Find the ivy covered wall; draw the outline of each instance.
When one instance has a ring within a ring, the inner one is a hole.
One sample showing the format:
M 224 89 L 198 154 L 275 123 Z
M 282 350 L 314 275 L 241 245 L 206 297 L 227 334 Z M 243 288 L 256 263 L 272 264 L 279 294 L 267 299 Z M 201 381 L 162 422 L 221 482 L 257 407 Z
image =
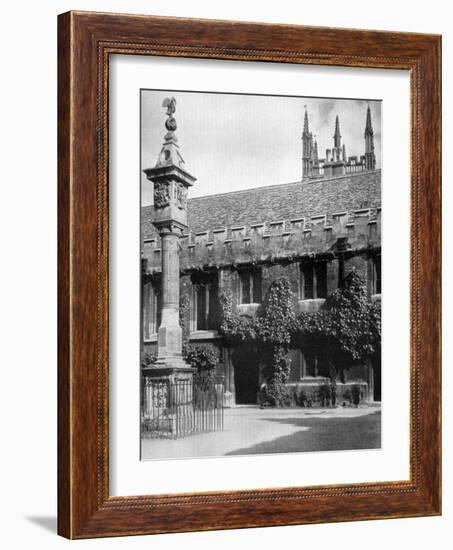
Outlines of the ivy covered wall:
M 305 359 L 306 352 L 315 350 L 319 357 L 317 386 L 329 378 L 329 354 L 337 360 L 336 375 L 339 383 L 370 383 L 369 363 L 368 356 L 375 352 L 368 349 L 369 353 L 351 353 L 347 346 L 359 345 L 346 332 L 350 325 L 352 331 L 364 331 L 367 316 L 374 315 L 376 321 L 380 314 L 380 305 L 370 301 L 369 282 L 369 258 L 366 252 L 354 255 L 351 250 L 345 258 L 334 257 L 327 262 L 327 300 L 299 300 L 300 288 L 300 263 L 288 261 L 262 265 L 262 290 L 263 300 L 260 307 L 238 308 L 240 283 L 237 266 L 224 267 L 218 270 L 219 287 L 219 305 L 223 322 L 218 335 L 211 331 L 204 334 L 190 332 L 192 309 L 192 284 L 191 273 L 182 273 L 180 281 L 181 304 L 180 319 L 184 332 L 185 354 L 192 353 L 192 361 L 216 357 L 216 367 L 211 369 L 213 375 L 222 376 L 228 381 L 228 391 L 234 396 L 237 384 L 242 384 L 239 369 L 245 369 L 244 364 L 254 363 L 249 359 L 243 362 L 237 346 L 253 344 L 258 365 L 252 374 L 257 394 L 259 385 L 265 382 L 276 396 L 275 405 L 280 401 L 278 395 L 285 384 L 308 383 L 313 373 L 307 367 Z M 329 321 L 326 311 L 333 308 L 339 310 L 343 307 L 344 311 L 336 324 Z M 349 282 L 349 296 L 345 296 L 345 289 L 338 290 L 340 274 Z M 151 340 L 144 343 L 144 350 L 152 354 L 157 352 L 156 342 Z M 332 345 L 332 338 L 343 338 L 342 344 L 346 351 L 339 344 Z M 331 331 L 326 335 L 316 334 L 317 330 Z M 250 358 L 248 346 L 246 356 Z M 380 334 L 374 335 L 379 340 Z

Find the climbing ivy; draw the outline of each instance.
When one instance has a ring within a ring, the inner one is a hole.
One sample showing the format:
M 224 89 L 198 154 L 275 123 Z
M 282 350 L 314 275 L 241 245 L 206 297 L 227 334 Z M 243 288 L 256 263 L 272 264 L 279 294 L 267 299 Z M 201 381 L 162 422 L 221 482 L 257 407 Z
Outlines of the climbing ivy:
M 180 296 L 179 311 L 179 318 L 180 326 L 182 330 L 182 354 L 185 359 L 189 349 L 190 329 L 188 322 L 189 313 L 190 309 L 190 301 L 189 296 L 185 295 Z
M 295 325 L 295 319 L 292 295 L 289 281 L 283 276 L 272 283 L 256 316 L 252 317 L 239 315 L 233 311 L 232 293 L 224 293 L 220 298 L 222 317 L 220 332 L 227 344 L 232 347 L 245 343 L 253 343 L 264 368 L 264 374 L 268 383 L 266 394 L 269 404 L 276 406 L 282 405 L 284 397 L 284 385 L 288 381 L 290 368 L 290 360 L 288 356 L 292 340 L 292 332 Z
M 251 342 L 255 342 L 257 338 L 256 329 L 256 324 L 253 318 L 249 316 L 236 314 L 233 310 L 233 299 L 231 291 L 227 291 L 219 295 L 220 308 L 221 310 L 221 322 L 219 332 L 223 337 L 226 345 L 232 347 L 236 346 L 242 343 Z
M 380 351 L 381 329 L 381 309 L 380 302 L 370 303 L 367 298 L 365 282 L 354 270 L 347 277 L 342 286 L 330 295 L 318 312 L 307 313 L 303 312 L 297 316 L 293 336 L 292 345 L 297 348 L 309 350 L 316 353 L 319 359 L 323 359 L 336 372 L 340 374 L 340 379 L 344 382 L 344 371 L 355 364 L 361 363 Z
M 262 305 L 254 317 L 240 315 L 234 312 L 232 295 L 229 291 L 220 296 L 222 319 L 220 332 L 227 346 L 234 347 L 244 344 L 253 344 L 264 368 L 264 374 L 267 380 L 266 398 L 269 405 L 282 406 L 287 399 L 285 385 L 289 377 L 290 366 L 289 351 L 294 348 L 313 352 L 330 367 L 330 375 L 334 384 L 337 373 L 344 382 L 344 371 L 353 365 L 363 362 L 380 351 L 381 331 L 381 309 L 380 302 L 370 303 L 367 298 L 365 282 L 356 272 L 350 272 L 342 286 L 331 294 L 318 312 L 300 313 L 296 318 L 293 307 L 293 297 L 289 281 L 283 277 L 276 280 L 272 283 Z
M 148 367 L 156 362 L 157 358 L 156 354 L 146 350 L 142 350 L 141 355 L 141 367 L 144 368 Z
M 200 344 L 196 345 L 189 345 L 188 349 L 185 356 L 186 361 L 193 367 L 198 369 L 199 372 L 208 372 L 212 374 L 214 373 L 214 369 L 219 360 L 219 353 L 216 347 L 204 344 Z
M 294 301 L 289 281 L 284 277 L 277 279 L 271 284 L 262 304 L 254 317 L 239 314 L 234 311 L 231 291 L 220 294 L 221 317 L 220 334 L 223 338 L 224 345 L 234 348 L 243 345 L 251 345 L 261 363 L 267 383 L 266 400 L 269 405 L 282 406 L 288 401 L 285 385 L 289 378 L 290 366 L 289 353 L 291 349 L 307 350 L 317 355 L 318 359 L 329 365 L 330 376 L 334 384 L 337 373 L 344 382 L 344 372 L 353 365 L 362 363 L 375 354 L 380 353 L 381 331 L 381 306 L 379 301 L 372 303 L 368 301 L 364 280 L 354 270 L 346 278 L 341 287 L 329 295 L 322 307 L 316 312 L 295 314 L 293 305 Z M 218 349 L 204 344 L 193 345 L 189 343 L 189 330 L 188 321 L 189 299 L 185 295 L 180 301 L 180 319 L 183 335 L 183 357 L 200 372 L 212 378 L 218 359 Z M 143 363 L 150 363 L 154 358 L 145 357 Z

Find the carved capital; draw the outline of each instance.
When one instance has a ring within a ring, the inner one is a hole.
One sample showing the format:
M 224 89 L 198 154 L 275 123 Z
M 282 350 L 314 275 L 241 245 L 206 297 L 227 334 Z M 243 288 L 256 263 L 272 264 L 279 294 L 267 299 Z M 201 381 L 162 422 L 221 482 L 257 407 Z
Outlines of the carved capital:
M 182 210 L 186 208 L 187 202 L 187 189 L 182 183 L 178 182 L 176 188 L 176 193 L 177 207 Z
M 154 207 L 159 209 L 160 208 L 164 208 L 170 204 L 170 196 L 169 183 L 163 182 L 156 182 L 154 186 Z

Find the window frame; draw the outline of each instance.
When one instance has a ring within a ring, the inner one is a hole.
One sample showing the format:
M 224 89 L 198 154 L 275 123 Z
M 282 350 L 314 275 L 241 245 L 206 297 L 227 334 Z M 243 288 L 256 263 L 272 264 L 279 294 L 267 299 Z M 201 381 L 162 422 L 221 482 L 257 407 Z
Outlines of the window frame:
M 192 295 L 190 332 L 213 331 L 218 330 L 218 312 L 214 311 L 215 304 L 219 305 L 218 300 L 219 278 L 218 273 L 203 274 L 198 281 L 191 277 L 192 291 Z M 199 296 L 202 291 L 204 294 L 204 316 L 202 320 L 199 316 Z
M 253 269 L 246 269 L 238 271 L 239 277 L 239 291 L 238 295 L 239 301 L 239 305 L 247 305 L 260 304 L 262 301 L 262 268 L 255 268 Z M 246 281 L 248 284 L 249 301 L 244 301 L 244 285 Z M 258 301 L 254 298 L 260 297 Z
M 328 260 L 315 260 L 311 261 L 307 261 L 299 263 L 298 298 L 300 301 L 316 299 L 326 299 L 328 294 L 327 271 Z M 311 296 L 307 296 L 307 279 L 311 283 L 309 287 L 311 290 Z M 320 292 L 321 281 L 323 281 L 323 292 Z M 321 268 L 324 272 L 321 279 Z M 320 294 L 324 294 L 321 297 Z
M 143 338 L 144 341 L 152 340 L 153 338 L 158 332 L 161 320 L 161 282 L 160 278 L 148 278 L 143 285 L 143 318 L 142 322 Z
M 376 253 L 371 258 L 371 295 L 380 295 L 382 292 L 382 274 L 381 253 Z

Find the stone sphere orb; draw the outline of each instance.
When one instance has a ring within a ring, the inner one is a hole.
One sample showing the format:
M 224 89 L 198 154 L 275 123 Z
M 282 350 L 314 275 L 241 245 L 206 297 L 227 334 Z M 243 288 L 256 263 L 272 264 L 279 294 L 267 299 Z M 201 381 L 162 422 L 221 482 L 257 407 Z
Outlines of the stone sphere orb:
M 165 125 L 168 131 L 175 131 L 177 128 L 177 124 L 175 118 L 171 117 L 166 120 Z

